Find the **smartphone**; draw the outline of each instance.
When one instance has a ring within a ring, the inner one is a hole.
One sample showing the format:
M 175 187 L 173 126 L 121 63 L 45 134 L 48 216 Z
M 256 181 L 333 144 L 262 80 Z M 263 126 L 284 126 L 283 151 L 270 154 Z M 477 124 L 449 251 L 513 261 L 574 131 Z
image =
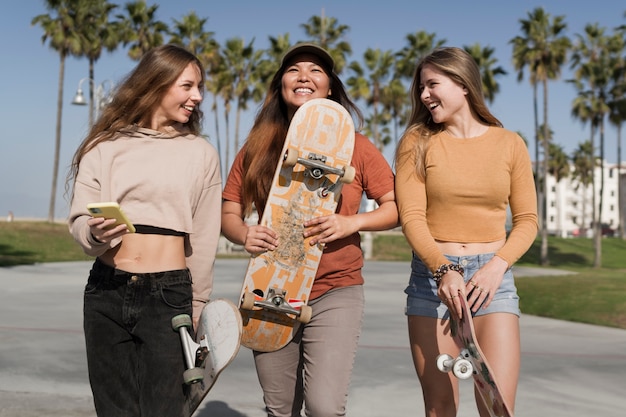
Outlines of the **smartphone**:
M 87 209 L 93 217 L 102 217 L 108 219 L 112 218 L 116 219 L 116 223 L 112 226 L 110 228 L 114 227 L 121 224 L 125 224 L 131 234 L 135 232 L 135 228 L 134 226 L 125 215 L 121 209 L 118 203 L 114 202 L 100 202 L 98 203 L 91 203 L 87 205 Z

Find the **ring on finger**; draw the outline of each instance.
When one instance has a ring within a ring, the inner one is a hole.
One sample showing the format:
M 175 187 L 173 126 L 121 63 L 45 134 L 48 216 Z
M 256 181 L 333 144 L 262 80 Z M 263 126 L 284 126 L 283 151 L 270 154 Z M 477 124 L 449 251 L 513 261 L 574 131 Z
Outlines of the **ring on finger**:
M 477 287 L 477 284 L 472 280 L 469 282 L 472 286 Z

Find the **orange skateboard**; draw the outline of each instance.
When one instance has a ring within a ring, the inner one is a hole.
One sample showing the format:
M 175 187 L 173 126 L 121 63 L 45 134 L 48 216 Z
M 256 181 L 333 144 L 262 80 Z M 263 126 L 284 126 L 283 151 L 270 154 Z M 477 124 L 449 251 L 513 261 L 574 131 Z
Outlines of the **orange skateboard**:
M 275 250 L 251 257 L 241 291 L 240 308 L 243 320 L 242 344 L 251 349 L 265 352 L 278 350 L 286 345 L 297 331 L 299 324 L 308 322 L 313 314 L 307 303 L 323 250 L 321 245 L 310 246 L 310 238 L 303 238 L 304 222 L 310 219 L 335 213 L 343 184 L 354 180 L 355 170 L 350 164 L 354 146 L 354 124 L 350 115 L 339 103 L 326 99 L 312 99 L 300 107 L 293 117 L 285 141 L 282 158 L 277 166 L 264 212 L 260 223 L 279 233 L 279 245 Z
M 475 385 L 492 417 L 512 417 L 513 415 L 501 394 L 494 376 L 477 342 L 471 312 L 464 298 L 460 297 L 463 314 L 462 319 L 451 318 L 451 335 L 461 350 L 460 354 L 456 359 L 447 354 L 440 354 L 437 359 L 437 368 L 443 372 L 452 372 L 458 379 L 466 379 L 473 376 Z
M 192 320 L 189 315 L 183 314 L 173 317 L 171 322 L 173 330 L 178 332 L 180 336 L 186 369 L 183 373 L 184 382 L 189 388 L 189 409 L 192 414 L 201 403 L 215 383 L 220 374 L 235 358 L 239 350 L 242 325 L 241 316 L 236 305 L 229 300 L 223 299 L 216 299 L 208 302 L 203 309 L 198 322 L 195 340 L 191 334 Z

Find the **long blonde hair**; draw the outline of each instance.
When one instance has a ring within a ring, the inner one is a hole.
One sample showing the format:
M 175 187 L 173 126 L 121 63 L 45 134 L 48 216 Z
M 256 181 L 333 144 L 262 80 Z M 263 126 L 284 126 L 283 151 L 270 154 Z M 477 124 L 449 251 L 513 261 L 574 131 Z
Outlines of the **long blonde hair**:
M 204 85 L 204 69 L 198 58 L 190 52 L 179 46 L 172 44 L 157 47 L 147 52 L 136 67 L 122 82 L 116 90 L 111 101 L 103 110 L 101 115 L 96 121 L 83 141 L 74 154 L 66 183 L 66 192 L 69 188 L 69 184 L 75 180 L 83 156 L 101 142 L 113 140 L 121 129 L 131 126 L 141 127 L 144 122 L 150 120 L 154 112 L 172 85 L 190 63 L 194 63 L 198 68 L 201 78 L 200 86 L 201 92 Z M 185 126 L 189 133 L 200 135 L 203 114 L 199 107 L 196 107 Z
M 466 99 L 473 117 L 480 122 L 490 126 L 502 126 L 501 122 L 490 112 L 485 101 L 482 86 L 482 81 L 479 68 L 472 56 L 463 49 L 456 47 L 443 47 L 435 49 L 419 61 L 415 71 L 410 91 L 412 104 L 412 109 L 407 128 L 402 136 L 395 159 L 397 165 L 408 162 L 414 155 L 416 172 L 419 178 L 424 179 L 426 175 L 424 161 L 430 137 L 445 129 L 445 125 L 441 123 L 435 123 L 432 119 L 428 108 L 421 102 L 421 72 L 424 66 L 428 65 L 442 73 L 467 90 Z M 404 141 L 415 140 L 415 146 L 402 146 Z

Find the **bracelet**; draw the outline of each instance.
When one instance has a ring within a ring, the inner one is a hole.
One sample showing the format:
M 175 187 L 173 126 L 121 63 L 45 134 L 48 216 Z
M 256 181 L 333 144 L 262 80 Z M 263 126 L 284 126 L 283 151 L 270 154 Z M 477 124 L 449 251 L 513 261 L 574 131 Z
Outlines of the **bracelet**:
M 433 275 L 433 279 L 438 287 L 440 283 L 443 276 L 449 271 L 455 271 L 459 273 L 463 278 L 464 272 L 463 267 L 457 264 L 442 264 L 438 269 L 434 271 Z

